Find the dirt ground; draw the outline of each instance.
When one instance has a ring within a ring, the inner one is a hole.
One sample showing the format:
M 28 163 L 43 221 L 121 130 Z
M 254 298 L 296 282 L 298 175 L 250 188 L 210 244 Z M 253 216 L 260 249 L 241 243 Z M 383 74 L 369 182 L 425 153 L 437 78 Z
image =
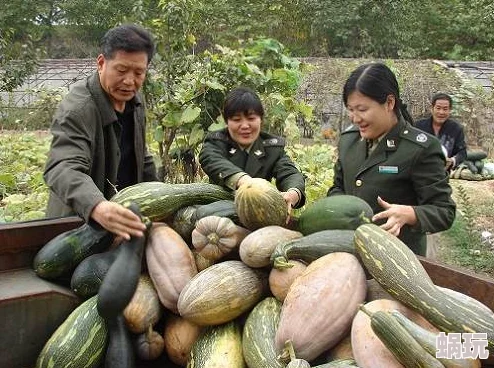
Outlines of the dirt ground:
M 464 189 L 475 212 L 475 223 L 478 229 L 482 231 L 488 231 L 494 234 L 494 180 L 476 181 L 472 181 L 455 179 L 451 179 L 450 183 L 453 189 L 453 197 L 457 204 L 458 211 L 463 212 L 462 203 L 458 196 L 460 186 Z M 444 246 L 444 242 L 441 232 L 428 236 L 428 244 L 427 257 L 440 260 L 441 246 Z

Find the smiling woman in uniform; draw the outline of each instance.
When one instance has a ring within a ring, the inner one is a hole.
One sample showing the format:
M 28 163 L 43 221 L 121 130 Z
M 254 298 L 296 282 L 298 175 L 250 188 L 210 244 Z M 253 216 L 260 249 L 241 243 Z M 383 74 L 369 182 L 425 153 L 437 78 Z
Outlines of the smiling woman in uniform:
M 334 184 L 328 191 L 328 195 L 346 194 L 358 196 L 368 202 L 374 211 L 373 221 L 392 234 L 397 236 L 417 254 L 426 255 L 426 234 L 447 230 L 454 222 L 456 206 L 451 197 L 452 190 L 448 182 L 448 176 L 444 169 L 445 159 L 439 141 L 432 136 L 413 127 L 411 118 L 400 98 L 398 83 L 394 74 L 387 66 L 381 63 L 372 63 L 360 66 L 351 73 L 343 88 L 343 101 L 353 125 L 341 134 L 338 147 L 339 157 L 334 169 L 335 173 Z
M 205 139 L 199 158 L 202 169 L 208 176 L 211 182 L 225 187 L 234 190 L 251 178 L 263 178 L 269 181 L 275 178 L 277 189 L 281 191 L 289 209 L 302 207 L 305 202 L 305 178 L 285 152 L 285 142 L 283 138 L 266 133 L 261 130 L 264 111 L 261 100 L 253 90 L 243 87 L 239 87 L 230 91 L 224 100 L 223 115 L 227 127 L 221 130 L 211 132 Z

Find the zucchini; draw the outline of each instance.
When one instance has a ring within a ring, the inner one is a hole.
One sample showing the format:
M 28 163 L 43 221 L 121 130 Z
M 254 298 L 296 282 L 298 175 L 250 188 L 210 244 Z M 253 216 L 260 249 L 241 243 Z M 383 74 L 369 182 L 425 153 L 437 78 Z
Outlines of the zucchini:
M 103 280 L 98 292 L 98 301 L 97 305 L 99 314 L 108 322 L 116 318 L 121 314 L 132 298 L 136 290 L 141 270 L 143 252 L 147 234 L 142 237 L 136 237 L 132 236 L 130 240 L 126 241 L 119 245 L 117 257 L 109 269 Z M 128 208 L 139 216 L 141 215 L 138 208 L 133 202 Z
M 97 296 L 93 296 L 78 306 L 57 329 L 45 344 L 36 361 L 36 368 L 72 367 L 75 368 L 97 368 L 103 359 L 108 338 L 108 333 L 105 322 L 99 315 L 97 311 Z
M 190 206 L 183 207 L 175 212 L 172 219 L 171 223 L 171 227 L 177 232 L 188 245 L 192 245 L 192 232 L 195 227 L 195 222 L 194 215 L 199 205 L 194 205 Z
M 466 160 L 473 161 L 483 160 L 483 159 L 487 158 L 487 153 L 482 150 L 478 149 L 468 149 L 466 153 Z
M 271 261 L 276 269 L 291 267 L 294 266 L 287 261 L 295 259 L 301 260 L 309 263 L 327 254 L 335 252 L 347 252 L 355 255 L 355 249 L 353 241 L 354 235 L 354 230 L 322 230 L 302 237 L 285 242 L 279 243 L 271 255 Z
M 355 230 L 360 224 L 369 223 L 373 215 L 373 211 L 369 204 L 359 197 L 351 195 L 334 195 L 321 198 L 315 201 L 304 210 L 300 215 L 298 221 L 298 229 L 302 234 L 307 235 L 323 230 L 338 229 L 344 229 Z
M 113 234 L 94 222 L 90 222 L 79 227 L 60 234 L 48 242 L 39 250 L 34 258 L 33 265 L 33 269 L 38 276 L 45 279 L 53 279 L 70 274 L 83 259 L 93 254 L 102 252 L 108 249 L 114 238 Z
M 437 288 L 432 281 L 414 253 L 400 240 L 374 224 L 366 224 L 359 227 L 355 232 L 355 245 L 358 255 L 373 278 L 390 294 L 396 299 L 418 312 L 439 329 L 447 333 L 452 332 L 458 333 L 469 332 L 487 333 L 488 347 L 489 351 L 494 352 L 494 314 L 484 308 L 479 307 L 476 303 L 472 303 L 465 299 L 455 298 Z
M 220 186 L 214 184 L 202 183 L 176 184 L 159 182 L 143 182 L 125 188 L 112 197 L 111 201 L 119 203 L 123 205 L 128 202 L 134 202 L 140 209 L 142 216 L 146 216 L 152 221 L 160 221 L 165 219 L 172 215 L 180 208 L 197 204 L 205 204 L 224 199 L 233 199 L 233 194 Z
M 72 275 L 70 284 L 71 288 L 76 295 L 84 299 L 86 299 L 97 294 L 103 279 L 116 258 L 119 250 L 119 248 L 115 248 L 105 252 L 94 254 L 86 258 L 77 266 Z
M 187 364 L 187 368 L 206 368 L 217 367 L 240 368 L 245 368 L 242 352 L 241 332 L 239 326 L 234 320 L 225 324 L 207 327 L 197 339 L 193 345 L 191 351 Z
M 383 343 L 404 366 L 408 368 L 418 368 L 422 367 L 433 368 L 444 368 L 444 365 L 435 358 L 424 349 L 407 331 L 389 312 L 381 311 L 376 311 L 372 313 L 363 306 L 359 308 L 371 318 L 371 327 L 373 331 Z
M 409 319 L 398 311 L 394 309 L 391 313 L 392 317 L 396 319 L 407 331 L 427 352 L 433 356 L 437 353 L 436 340 L 437 334 L 425 329 Z M 447 368 L 472 368 L 477 366 L 481 367 L 477 359 L 476 362 L 472 359 L 458 359 L 436 358 Z
M 209 204 L 201 205 L 198 207 L 193 217 L 194 221 L 197 221 L 204 217 L 211 216 L 226 217 L 230 219 L 238 225 L 240 225 L 238 214 L 237 214 L 234 201 L 226 199 L 213 202 Z
M 338 359 L 333 361 L 326 363 L 314 366 L 311 368 L 334 368 L 332 367 L 345 368 L 358 367 L 354 359 Z
M 109 342 L 106 351 L 105 364 L 105 368 L 134 368 L 135 364 L 135 359 L 134 348 L 130 334 L 125 324 L 124 318 L 122 314 L 117 315 L 119 316 L 106 320 L 109 333 Z

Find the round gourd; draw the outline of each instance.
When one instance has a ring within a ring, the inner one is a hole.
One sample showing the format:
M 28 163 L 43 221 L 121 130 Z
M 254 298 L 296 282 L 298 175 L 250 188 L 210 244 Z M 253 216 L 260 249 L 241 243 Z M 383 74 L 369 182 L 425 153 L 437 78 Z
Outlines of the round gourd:
M 289 260 L 288 264 L 293 266 L 279 269 L 272 268 L 269 275 L 269 286 L 272 293 L 275 298 L 280 301 L 283 302 L 287 294 L 290 287 L 296 278 L 302 274 L 308 266 L 300 261 L 294 260 Z
M 189 355 L 193 345 L 202 331 L 202 327 L 194 323 L 174 314 L 169 314 L 166 320 L 163 335 L 166 354 L 172 362 L 180 366 L 186 366 Z
M 266 180 L 261 178 L 252 178 L 246 183 L 240 186 L 236 191 L 234 200 L 237 214 L 241 223 L 248 229 L 253 230 L 270 225 L 274 225 L 285 226 L 288 215 L 287 205 L 280 192 Z
M 257 268 L 269 266 L 271 262 L 270 259 L 274 250 L 279 244 L 295 239 L 301 238 L 302 234 L 299 232 L 287 229 L 283 227 L 275 225 L 263 227 L 252 232 L 245 237 L 240 244 L 239 249 L 239 255 L 241 260 L 250 267 Z
M 163 353 L 164 349 L 164 340 L 162 336 L 157 332 L 153 330 L 150 325 L 148 329 L 145 333 L 140 334 L 136 339 L 136 349 L 138 357 L 144 360 L 155 360 Z

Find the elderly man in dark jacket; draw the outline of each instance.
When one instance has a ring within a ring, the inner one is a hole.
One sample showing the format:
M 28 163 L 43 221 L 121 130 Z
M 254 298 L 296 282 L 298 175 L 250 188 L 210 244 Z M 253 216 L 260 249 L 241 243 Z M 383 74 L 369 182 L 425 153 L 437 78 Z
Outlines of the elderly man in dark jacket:
M 452 100 L 449 95 L 442 93 L 437 93 L 432 97 L 431 113 L 431 117 L 417 121 L 415 124 L 417 128 L 422 130 L 437 137 L 441 143 L 446 156 L 446 169 L 451 170 L 455 168 L 466 159 L 466 147 L 463 127 L 457 122 L 450 118 L 452 106 Z
M 133 25 L 123 25 L 108 31 L 103 39 L 101 53 L 97 58 L 97 71 L 86 79 L 76 83 L 62 101 L 54 117 L 51 129 L 53 138 L 44 174 L 44 178 L 50 190 L 50 195 L 47 210 L 48 217 L 77 214 L 87 222 L 93 220 L 116 235 L 129 239 L 131 235 L 142 236 L 145 227 L 138 217 L 125 207 L 109 201 L 116 191 L 140 182 L 156 180 L 156 170 L 152 157 L 147 151 L 145 140 L 145 109 L 139 90 L 143 83 L 149 63 L 154 53 L 154 45 L 149 33 L 140 27 Z

